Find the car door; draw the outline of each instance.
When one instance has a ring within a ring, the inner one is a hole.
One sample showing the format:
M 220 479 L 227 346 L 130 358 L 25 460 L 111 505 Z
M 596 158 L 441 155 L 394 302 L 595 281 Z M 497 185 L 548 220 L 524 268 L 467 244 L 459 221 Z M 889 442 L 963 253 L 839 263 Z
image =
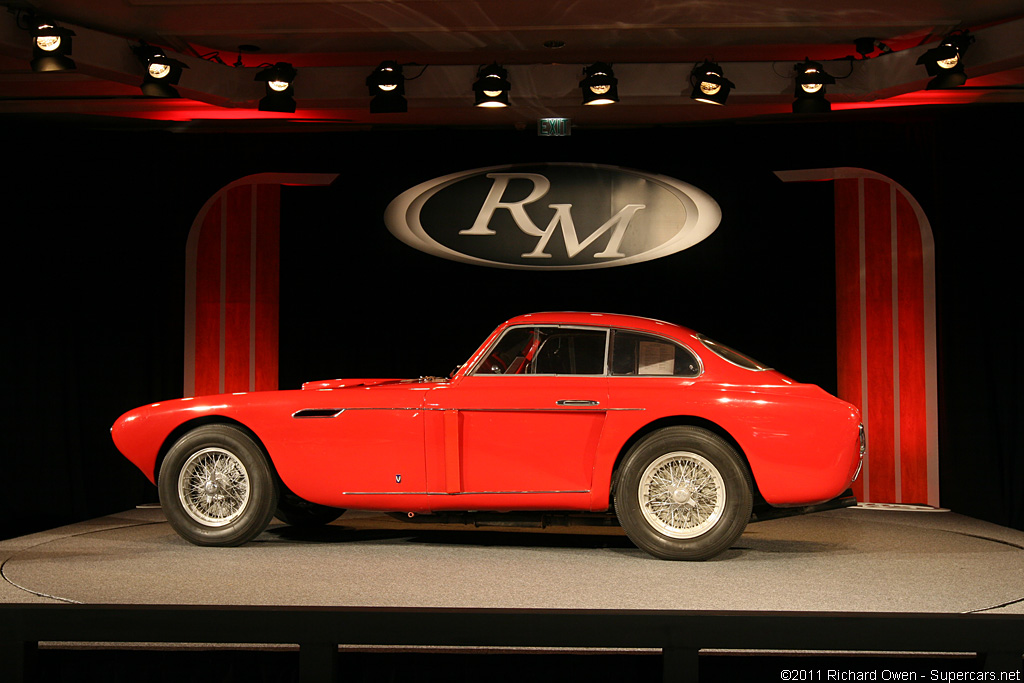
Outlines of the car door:
M 589 492 L 592 484 L 594 454 L 598 446 L 606 416 L 607 382 L 606 371 L 607 331 L 603 329 L 553 326 L 525 326 L 507 330 L 489 355 L 456 382 L 430 395 L 431 407 L 444 413 L 446 492 L 452 494 L 497 494 L 507 500 L 510 494 L 524 494 L 527 498 L 508 502 L 513 507 L 529 507 L 530 496 L 540 494 L 563 494 L 568 498 Z M 545 508 L 553 502 L 547 495 Z
M 367 385 L 356 384 L 352 387 L 320 391 L 287 392 L 287 411 L 291 413 L 287 421 L 267 424 L 261 431 L 270 446 L 279 475 L 296 494 L 319 503 L 359 509 L 425 509 L 427 492 L 424 453 L 424 422 L 423 399 L 428 385 L 415 382 L 371 383 Z

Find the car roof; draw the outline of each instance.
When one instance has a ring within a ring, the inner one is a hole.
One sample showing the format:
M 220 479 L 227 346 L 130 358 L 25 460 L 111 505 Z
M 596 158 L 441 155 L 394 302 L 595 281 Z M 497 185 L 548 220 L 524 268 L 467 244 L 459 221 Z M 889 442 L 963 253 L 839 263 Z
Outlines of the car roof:
M 514 317 L 507 321 L 504 326 L 527 324 L 560 324 L 614 327 L 646 331 L 654 333 L 688 336 L 696 334 L 693 330 L 676 324 L 638 316 L 607 313 L 568 311 L 552 311 L 526 314 Z

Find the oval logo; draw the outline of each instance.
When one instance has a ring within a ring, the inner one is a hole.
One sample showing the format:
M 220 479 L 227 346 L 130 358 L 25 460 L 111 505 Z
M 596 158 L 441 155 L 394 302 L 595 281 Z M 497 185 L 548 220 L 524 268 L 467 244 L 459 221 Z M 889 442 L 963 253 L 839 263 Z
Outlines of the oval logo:
M 384 220 L 390 232 L 406 244 L 429 254 L 461 262 L 494 267 L 541 270 L 601 268 L 631 264 L 666 256 L 693 246 L 711 234 L 721 222 L 721 211 L 714 199 L 696 187 L 670 177 L 605 165 L 574 163 L 543 163 L 488 167 L 451 174 L 419 184 L 396 197 L 386 209 Z

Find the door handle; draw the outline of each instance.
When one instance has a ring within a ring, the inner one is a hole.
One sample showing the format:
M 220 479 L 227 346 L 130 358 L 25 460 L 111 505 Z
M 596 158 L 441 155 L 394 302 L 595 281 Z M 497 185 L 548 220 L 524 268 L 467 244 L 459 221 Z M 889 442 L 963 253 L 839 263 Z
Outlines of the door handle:
M 564 399 L 562 400 L 557 400 L 556 404 L 560 406 L 575 407 L 598 406 L 600 401 L 592 400 L 582 400 Z

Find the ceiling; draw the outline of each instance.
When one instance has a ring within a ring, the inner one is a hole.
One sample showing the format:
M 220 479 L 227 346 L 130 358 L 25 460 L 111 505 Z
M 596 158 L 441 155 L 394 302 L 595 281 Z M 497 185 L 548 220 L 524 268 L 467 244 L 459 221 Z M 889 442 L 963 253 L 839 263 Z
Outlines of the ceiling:
M 368 125 L 445 126 L 535 126 L 541 116 L 571 117 L 574 126 L 629 126 L 792 115 L 793 65 L 807 57 L 822 62 L 838 82 L 827 89 L 833 110 L 983 102 L 1024 102 L 1024 0 L 567 0 L 57 0 L 1 1 L 10 11 L 0 11 L 0 115 L 88 120 L 118 125 L 139 121 L 216 129 L 364 127 Z M 950 31 L 967 28 L 977 39 L 965 56 L 968 81 L 958 90 L 925 91 L 928 76 L 915 60 Z M 30 34 L 25 29 L 30 13 L 45 16 L 74 31 L 74 71 L 33 73 Z M 146 98 L 140 91 L 142 68 L 130 49 L 144 40 L 188 65 L 179 84 L 180 99 Z M 384 59 L 406 64 L 408 113 L 371 115 L 365 77 Z M 265 86 L 254 79 L 261 65 L 285 61 L 297 67 L 294 115 L 257 111 Z M 691 68 L 708 57 L 719 63 L 735 86 L 726 106 L 701 105 L 689 99 Z M 478 67 L 493 62 L 508 68 L 512 106 L 502 110 L 472 107 L 472 86 Z M 579 84 L 584 66 L 597 61 L 612 63 L 619 81 L 620 103 L 601 107 L 582 106 Z M 858 55 L 853 41 L 866 37 L 877 39 L 889 49 Z

